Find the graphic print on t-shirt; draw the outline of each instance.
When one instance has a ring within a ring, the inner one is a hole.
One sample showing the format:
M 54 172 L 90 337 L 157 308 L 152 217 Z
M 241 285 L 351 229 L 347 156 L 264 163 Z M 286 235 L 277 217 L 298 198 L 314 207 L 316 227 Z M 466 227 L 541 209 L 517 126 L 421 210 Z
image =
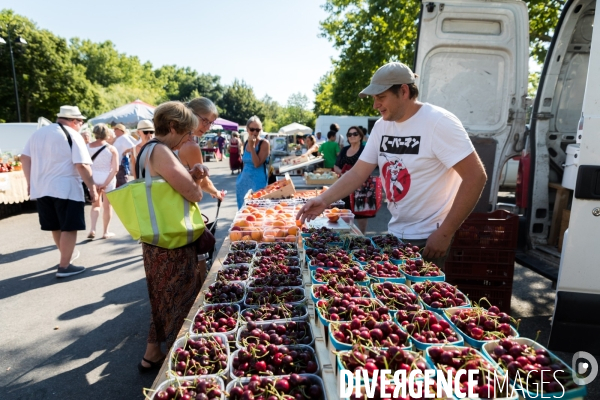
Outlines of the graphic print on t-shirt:
M 392 154 L 400 155 L 405 154 L 419 154 L 420 144 L 421 140 L 421 136 L 405 136 L 401 137 L 395 136 L 390 136 L 384 135 L 381 140 L 380 147 L 380 151 L 385 153 Z
M 388 155 L 384 153 L 380 153 L 380 157 L 384 157 L 386 161 L 382 169 L 382 174 L 384 179 L 385 191 L 388 202 L 392 203 L 396 203 L 402 200 L 407 194 L 410 188 L 411 180 L 410 174 L 405 165 L 400 158 L 394 157 L 388 157 Z

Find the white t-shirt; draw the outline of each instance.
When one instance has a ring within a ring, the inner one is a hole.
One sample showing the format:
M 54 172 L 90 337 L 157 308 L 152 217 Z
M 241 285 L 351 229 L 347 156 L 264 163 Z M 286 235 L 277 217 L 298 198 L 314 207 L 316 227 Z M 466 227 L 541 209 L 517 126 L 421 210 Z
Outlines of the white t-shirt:
M 389 232 L 400 238 L 409 239 L 425 239 L 444 221 L 451 207 L 462 179 L 452 167 L 472 153 L 474 148 L 466 132 L 458 118 L 447 110 L 425 103 L 413 117 L 401 123 L 379 119 L 375 124 L 360 159 L 366 162 L 379 165 L 384 190 L 392 217 L 388 225 Z
M 321 139 L 316 139 L 316 144 L 320 145 L 321 144 L 326 142 L 326 140 L 322 135 Z
M 123 153 L 128 150 L 136 146 L 134 141 L 128 134 L 124 134 L 119 137 L 118 136 L 113 144 L 113 146 L 117 149 L 118 153 L 118 164 L 120 165 L 123 157 Z
M 30 188 L 31 200 L 47 196 L 83 202 L 84 198 L 80 176 L 74 164 L 92 164 L 91 158 L 81 135 L 70 127 L 63 125 L 72 138 L 72 149 L 70 148 L 66 135 L 57 123 L 55 123 L 38 129 L 30 138 L 25 146 L 23 153 L 31 158 Z

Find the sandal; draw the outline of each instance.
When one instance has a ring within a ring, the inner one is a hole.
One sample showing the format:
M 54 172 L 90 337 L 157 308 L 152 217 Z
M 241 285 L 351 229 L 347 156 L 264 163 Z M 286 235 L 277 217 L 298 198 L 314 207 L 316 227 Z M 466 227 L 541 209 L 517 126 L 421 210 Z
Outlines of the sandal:
M 151 367 L 145 367 L 141 361 L 138 365 L 138 369 L 140 373 L 145 373 L 155 371 L 160 369 L 165 359 L 166 358 L 162 358 L 160 361 L 154 362 L 150 361 L 143 357 L 142 360 L 151 365 L 149 366 Z
M 103 239 L 107 239 L 111 238 L 115 236 L 115 234 L 111 232 L 107 233 L 106 232 L 103 236 Z
M 89 239 L 94 239 L 95 237 L 95 232 L 90 232 L 87 237 Z

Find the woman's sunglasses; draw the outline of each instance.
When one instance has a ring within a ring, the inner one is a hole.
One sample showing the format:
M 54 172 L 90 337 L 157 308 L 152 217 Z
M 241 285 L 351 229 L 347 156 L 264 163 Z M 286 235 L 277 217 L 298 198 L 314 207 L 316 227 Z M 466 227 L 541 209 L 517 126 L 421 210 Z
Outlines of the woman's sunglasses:
M 253 132 L 259 132 L 263 129 L 259 128 L 248 128 L 248 131 Z
M 347 137 L 360 136 L 358 132 L 352 131 L 354 132 L 349 132 L 347 133 Z
M 142 133 L 146 135 L 150 134 L 154 134 L 154 131 L 142 131 Z

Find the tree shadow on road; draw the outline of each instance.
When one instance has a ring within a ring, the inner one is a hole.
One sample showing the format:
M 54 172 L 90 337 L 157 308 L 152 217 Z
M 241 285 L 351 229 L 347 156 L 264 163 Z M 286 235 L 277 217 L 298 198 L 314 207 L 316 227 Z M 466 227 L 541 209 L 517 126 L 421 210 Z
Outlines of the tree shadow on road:
M 21 261 L 29 257 L 34 256 L 51 251 L 57 250 L 56 245 L 51 245 L 35 248 L 30 248 L 16 251 L 12 253 L 4 254 L 0 254 L 0 264 L 9 264 L 9 263 Z
M 141 262 L 141 255 L 136 255 L 99 264 L 94 266 L 88 267 L 84 273 L 67 278 L 59 279 L 55 278 L 56 266 L 48 268 L 34 273 L 26 274 L 16 277 L 3 280 L 0 281 L 0 300 L 3 299 L 47 286 L 58 284 L 65 281 L 77 280 L 90 278 L 96 275 L 107 273 L 116 269 L 126 267 L 136 263 Z
M 76 308 L 60 316 L 61 320 L 76 319 L 105 307 L 115 305 L 124 305 L 123 311 L 116 317 L 105 322 L 93 330 L 76 338 L 74 342 L 47 359 L 38 361 L 27 370 L 17 375 L 5 374 L 0 386 L 4 386 L 2 399 L 7 400 L 33 399 L 40 400 L 52 398 L 65 400 L 85 398 L 106 399 L 143 399 L 142 388 L 151 386 L 156 375 L 152 374 L 140 375 L 136 367 L 145 350 L 147 334 L 150 320 L 150 308 L 147 296 L 141 299 L 139 294 L 147 292 L 145 278 L 134 282 L 107 292 L 102 300 L 96 303 Z M 18 360 L 18 355 L 22 350 L 15 346 L 6 352 L 7 357 Z M 56 369 L 67 368 L 69 363 L 82 364 L 70 370 L 55 374 Z M 39 381 L 40 371 L 47 371 L 49 378 Z

